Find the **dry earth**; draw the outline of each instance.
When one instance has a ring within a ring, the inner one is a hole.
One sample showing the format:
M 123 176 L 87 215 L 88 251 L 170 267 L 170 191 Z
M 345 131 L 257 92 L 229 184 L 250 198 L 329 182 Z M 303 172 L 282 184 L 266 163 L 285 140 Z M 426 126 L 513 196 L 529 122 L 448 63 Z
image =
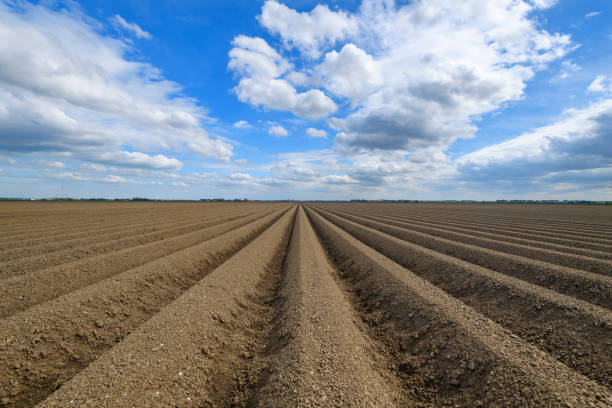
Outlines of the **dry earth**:
M 544 407 L 612 407 L 612 208 L 581 206 L 328 203 L 30 203 L 0 203 L 0 406 L 85 407 Z

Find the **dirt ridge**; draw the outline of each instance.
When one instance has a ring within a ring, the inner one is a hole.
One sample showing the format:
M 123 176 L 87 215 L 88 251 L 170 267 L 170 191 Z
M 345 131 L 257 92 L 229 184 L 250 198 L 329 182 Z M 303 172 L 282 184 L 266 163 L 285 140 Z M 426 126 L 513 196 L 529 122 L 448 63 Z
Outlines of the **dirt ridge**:
M 334 259 L 356 289 L 365 309 L 369 308 L 376 326 L 384 326 L 382 336 L 390 336 L 399 353 L 406 356 L 406 371 L 418 374 L 417 382 L 430 378 L 421 385 L 426 398 L 444 405 L 457 404 L 461 406 L 541 406 L 560 407 L 567 403 L 583 406 L 612 404 L 612 394 L 605 388 L 572 371 L 543 352 L 526 343 L 475 311 L 357 240 L 317 214 L 309 211 L 313 224 L 326 243 Z M 402 345 L 408 352 L 402 353 Z

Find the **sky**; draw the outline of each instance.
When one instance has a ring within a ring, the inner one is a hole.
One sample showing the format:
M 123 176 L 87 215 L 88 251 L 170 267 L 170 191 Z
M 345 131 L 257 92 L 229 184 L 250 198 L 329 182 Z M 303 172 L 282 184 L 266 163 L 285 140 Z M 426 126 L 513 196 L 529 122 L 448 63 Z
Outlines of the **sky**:
M 462 0 L 345 0 L 231 1 L 162 0 L 0 1 L 0 197 L 150 198 L 175 199 L 224 198 L 322 200 L 369 199 L 557 199 L 612 200 L 612 2 L 605 0 Z

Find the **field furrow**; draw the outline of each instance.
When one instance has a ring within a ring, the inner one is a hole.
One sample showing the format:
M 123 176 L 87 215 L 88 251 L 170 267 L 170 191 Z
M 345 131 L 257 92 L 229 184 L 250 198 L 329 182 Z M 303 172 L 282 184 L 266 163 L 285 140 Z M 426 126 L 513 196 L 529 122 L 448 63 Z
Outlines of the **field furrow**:
M 519 336 L 550 353 L 566 365 L 588 377 L 609 386 L 612 379 L 612 370 L 607 357 L 612 336 L 612 312 L 585 302 L 540 287 L 460 260 L 353 223 L 343 222 L 339 219 L 323 214 L 329 220 L 364 243 L 470 306 L 499 324 L 510 329 Z
M 0 389 L 4 390 L 11 405 L 16 406 L 31 405 L 43 399 L 160 310 L 274 223 L 287 209 L 283 209 L 195 246 L 167 256 L 35 307 L 0 321 L 0 332 L 10 334 L 0 347 Z
M 156 232 L 166 229 L 175 228 L 192 225 L 218 216 L 212 216 L 210 217 L 194 217 L 185 220 L 179 219 L 158 220 L 154 223 L 149 221 L 142 224 L 121 225 L 116 229 L 95 234 L 84 237 L 70 238 L 66 239 L 66 235 L 37 244 L 31 243 L 26 246 L 5 249 L 0 252 L 0 262 L 4 262 L 29 257 L 57 252 L 67 249 L 123 238 Z
M 612 310 L 612 277 L 592 273 L 488 249 L 479 247 L 392 226 L 342 213 L 341 222 L 355 224 L 354 228 L 365 227 L 371 230 L 378 231 L 438 252 L 535 284 Z M 326 216 L 339 217 L 327 211 Z
M 254 393 L 252 406 L 263 407 L 332 406 L 383 406 L 387 407 L 412 405 L 405 392 L 401 391 L 401 382 L 388 369 L 388 364 L 360 328 L 354 310 L 335 280 L 335 272 L 302 209 L 300 209 L 290 244 L 284 279 L 279 292 L 279 310 L 273 322 L 274 331 L 266 347 L 266 353 L 262 360 L 267 368 L 264 376 Z
M 110 233 L 127 228 L 154 227 L 160 223 L 173 220 L 177 222 L 192 220 L 196 221 L 200 218 L 213 214 L 217 215 L 230 214 L 241 211 L 241 204 L 231 204 L 227 207 L 209 207 L 205 204 L 200 208 L 195 208 L 190 211 L 181 211 L 176 213 L 168 210 L 164 210 L 142 216 L 131 214 L 119 214 L 109 218 L 103 224 L 99 223 L 96 227 L 86 226 L 82 228 L 67 228 L 59 230 L 55 228 L 47 228 L 41 233 L 30 235 L 21 234 L 14 238 L 3 238 L 0 242 L 0 248 L 4 250 L 25 247 L 53 242 L 58 242 L 69 239 L 84 238 L 106 233 Z M 247 207 L 252 211 L 269 207 L 274 204 L 262 205 L 255 204 Z M 100 218 L 99 214 L 90 214 L 88 218 Z
M 450 206 L 445 209 L 435 211 L 436 206 L 424 205 L 410 206 L 402 205 L 384 205 L 376 207 L 390 213 L 405 213 L 429 215 L 434 214 L 441 217 L 449 216 L 458 219 L 466 219 L 481 222 L 488 222 L 503 223 L 511 225 L 519 222 L 524 225 L 532 225 L 547 228 L 561 228 L 571 231 L 577 230 L 592 231 L 597 233 L 602 232 L 607 235 L 612 235 L 608 227 L 611 220 L 606 208 L 593 208 L 570 206 L 563 207 L 545 206 L 517 206 L 513 208 L 506 206 L 489 206 L 485 205 L 465 206 Z M 542 217 L 536 218 L 529 215 L 530 212 L 543 212 Z M 592 211 L 599 210 L 599 213 L 585 214 L 586 210 Z M 583 221 L 567 221 L 570 219 L 583 219 Z M 608 222 L 602 223 L 602 214 Z M 507 216 L 508 213 L 517 213 L 513 216 Z M 596 222 L 592 222 L 595 218 Z
M 333 407 L 454 407 L 612 408 L 612 213 L 609 206 L 446 203 L 334 202 L 5 202 L 0 208 L 0 407 Z
M 464 223 L 460 224 L 456 223 L 446 222 L 437 218 L 426 218 L 390 216 L 383 212 L 361 211 L 352 210 L 352 214 L 358 215 L 364 217 L 369 216 L 396 222 L 405 222 L 421 226 L 430 226 L 451 231 L 482 237 L 496 239 L 502 239 L 509 242 L 561 251 L 604 259 L 612 259 L 612 245 L 608 246 L 595 244 L 589 245 L 583 241 L 579 241 L 566 239 L 561 239 L 538 235 L 516 233 L 506 229 L 483 228 L 474 224 Z
M 9 250 L 26 249 L 33 246 L 60 242 L 74 239 L 85 238 L 128 229 L 144 228 L 146 229 L 155 228 L 158 222 L 164 222 L 164 218 L 146 217 L 140 220 L 129 217 L 117 217 L 116 219 L 104 224 L 98 224 L 94 226 L 86 226 L 82 228 L 68 228 L 64 229 L 48 228 L 43 232 L 35 234 L 20 234 L 12 238 L 7 238 L 0 242 L 0 246 L 4 251 Z M 183 218 L 177 215 L 176 222 L 180 222 Z M 170 215 L 167 220 L 173 220 Z M 194 219 L 187 216 L 185 219 Z
M 225 217 L 219 216 L 197 223 L 163 229 L 159 231 L 143 233 L 124 233 L 114 234 L 109 237 L 99 236 L 95 237 L 96 241 L 87 243 L 80 240 L 71 242 L 72 245 L 62 250 L 24 257 L 18 259 L 0 263 L 0 271 L 5 271 L 14 275 L 23 274 L 50 267 L 110 252 L 123 250 L 129 248 L 184 235 L 237 219 L 247 215 L 234 214 L 236 215 Z
M 425 226 L 411 222 L 390 220 L 385 217 L 375 216 L 360 214 L 356 214 L 360 219 L 369 220 L 407 230 L 421 232 L 428 235 L 445 238 L 451 240 L 497 251 L 518 255 L 524 257 L 543 261 L 573 268 L 577 268 L 594 273 L 598 273 L 610 276 L 612 275 L 612 261 L 607 259 L 596 258 L 589 256 L 573 254 L 556 250 L 535 247 L 531 245 L 512 243 L 507 240 L 504 241 L 502 236 L 496 234 L 495 238 L 481 237 L 461 232 L 455 232 L 448 228 L 438 228 L 431 226 Z
M 262 218 L 266 213 L 249 216 L 194 232 L 185 235 L 143 245 L 93 257 L 22 275 L 0 280 L 0 319 L 37 304 L 65 294 L 127 270 L 145 264 L 173 253 L 188 248 Z
M 591 244 L 605 248 L 612 248 L 612 240 L 604 238 L 600 238 L 587 236 L 581 234 L 577 231 L 561 232 L 557 232 L 542 228 L 533 229 L 522 223 L 520 219 L 507 223 L 501 223 L 497 222 L 493 219 L 486 221 L 480 220 L 476 217 L 466 216 L 458 218 L 450 214 L 443 214 L 436 216 L 426 213 L 419 212 L 414 214 L 409 212 L 400 211 L 396 212 L 386 210 L 383 206 L 375 209 L 367 209 L 370 211 L 375 211 L 386 215 L 410 220 L 414 218 L 420 218 L 427 222 L 431 220 L 436 221 L 442 221 L 447 224 L 459 223 L 464 225 L 480 227 L 492 229 L 495 231 L 510 231 L 516 233 L 547 237 L 547 238 L 568 240 L 572 242 L 584 242 L 589 245 Z M 348 208 L 351 212 L 357 210 L 354 208 L 335 205 L 329 208 L 335 209 Z
M 608 389 L 571 370 L 544 352 L 517 337 L 456 299 L 361 242 L 311 211 L 311 220 L 355 294 L 370 325 L 395 353 L 397 359 L 402 361 L 402 371 L 417 397 L 436 406 L 560 406 L 565 403 L 575 406 L 595 406 L 602 400 L 612 402 L 612 395 Z
M 119 214 L 106 216 L 99 214 L 83 221 L 67 220 L 56 222 L 46 222 L 35 228 L 25 229 L 7 230 L 6 238 L 11 239 L 26 239 L 40 237 L 50 233 L 57 234 L 68 232 L 76 232 L 90 230 L 95 230 L 117 226 L 129 219 L 130 222 L 145 224 L 157 221 L 155 213 L 148 213 L 146 214 Z M 178 213 L 176 217 L 182 217 Z

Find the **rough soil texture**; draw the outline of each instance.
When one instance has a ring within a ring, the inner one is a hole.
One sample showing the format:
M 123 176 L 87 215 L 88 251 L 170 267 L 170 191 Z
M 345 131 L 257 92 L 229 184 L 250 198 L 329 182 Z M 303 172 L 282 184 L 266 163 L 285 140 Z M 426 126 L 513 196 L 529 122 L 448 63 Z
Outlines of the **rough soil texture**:
M 81 288 L 129 269 L 133 268 L 193 246 L 261 218 L 265 213 L 243 217 L 186 234 L 157 242 L 145 244 L 107 254 L 89 257 L 76 261 L 5 279 L 0 281 L 0 304 L 1 308 L 0 317 L 5 317 L 35 305 Z
M 612 407 L 612 209 L 593 206 L 313 203 L 294 205 L 287 203 L 0 203 L 0 406 L 89 407 L 479 407 Z
M 402 398 L 397 381 L 384 374 L 385 367 L 372 342 L 360 329 L 361 322 L 343 292 L 334 280 L 335 272 L 301 208 L 294 229 L 286 264 L 284 280 L 279 295 L 278 314 L 273 323 L 273 335 L 266 349 L 264 359 L 269 365 L 261 386 L 254 395 L 254 405 L 260 407 L 282 407 L 305 406 L 335 407 L 352 406 L 384 407 L 401 406 Z
M 381 222 L 371 220 L 336 211 L 331 211 L 346 219 L 410 242 L 465 261 L 470 263 L 501 272 L 538 285 L 588 301 L 607 308 L 612 308 L 612 276 L 608 276 L 568 267 L 527 257 L 455 241 L 450 239 L 439 237 L 408 229 L 398 227 Z

